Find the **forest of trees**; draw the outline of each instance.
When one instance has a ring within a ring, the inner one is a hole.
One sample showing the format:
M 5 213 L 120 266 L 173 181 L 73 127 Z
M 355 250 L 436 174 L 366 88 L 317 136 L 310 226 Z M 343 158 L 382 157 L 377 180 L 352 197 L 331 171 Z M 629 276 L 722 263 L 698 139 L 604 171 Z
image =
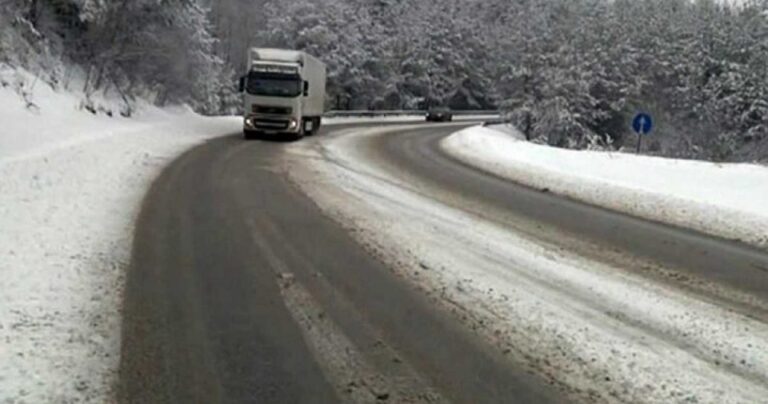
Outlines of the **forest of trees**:
M 726 161 L 768 161 L 768 0 L 746 0 L 734 5 L 718 0 L 155 0 L 0 0 L 0 64 L 25 67 L 56 85 L 74 65 L 85 74 L 87 92 L 110 91 L 122 94 L 128 104 L 133 97 L 148 98 L 159 104 L 184 101 L 203 113 L 232 113 L 239 106 L 233 83 L 244 67 L 247 47 L 266 46 L 302 49 L 321 57 L 329 66 L 329 108 L 370 109 L 414 109 L 442 103 L 458 109 L 500 108 L 532 140 L 562 147 L 618 149 L 635 141 L 627 122 L 640 109 L 654 114 L 659 124 L 647 151 L 658 155 Z

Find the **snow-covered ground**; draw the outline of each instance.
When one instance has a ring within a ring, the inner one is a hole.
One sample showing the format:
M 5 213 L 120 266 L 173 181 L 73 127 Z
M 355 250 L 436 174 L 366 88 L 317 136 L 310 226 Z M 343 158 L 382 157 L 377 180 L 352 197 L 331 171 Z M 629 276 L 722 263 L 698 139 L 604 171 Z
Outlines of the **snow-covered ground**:
M 463 161 L 492 173 L 535 188 L 544 189 L 576 199 L 641 217 L 680 226 L 731 239 L 739 239 L 759 247 L 768 248 L 768 167 L 748 164 L 722 164 L 615 153 L 565 150 L 520 141 L 516 134 L 490 128 L 474 127 L 453 135 L 442 142 L 444 150 Z
M 352 129 L 335 137 L 291 145 L 292 153 L 286 157 L 293 180 L 367 249 L 385 262 L 397 274 L 412 283 L 497 347 L 500 356 L 507 356 L 552 382 L 554 386 L 584 402 L 629 402 L 658 403 L 683 402 L 734 403 L 765 402 L 768 392 L 768 355 L 763 347 L 768 337 L 768 325 L 661 282 L 574 253 L 530 235 L 536 231 L 518 233 L 506 226 L 471 213 L 475 207 L 457 207 L 455 200 L 445 204 L 427 195 L 440 195 L 430 184 L 416 181 L 371 158 L 365 140 L 392 129 Z
M 121 323 L 119 307 L 124 273 L 129 260 L 134 220 L 146 190 L 165 164 L 182 152 L 210 137 L 239 132 L 241 125 L 238 118 L 204 118 L 183 109 L 160 110 L 145 106 L 135 118 L 108 117 L 79 110 L 80 96 L 54 90 L 39 82 L 29 95 L 36 106 L 28 109 L 11 85 L 0 89 L 0 268 L 0 401 L 16 403 L 65 403 L 83 402 L 102 403 L 111 401 L 115 374 L 119 358 Z

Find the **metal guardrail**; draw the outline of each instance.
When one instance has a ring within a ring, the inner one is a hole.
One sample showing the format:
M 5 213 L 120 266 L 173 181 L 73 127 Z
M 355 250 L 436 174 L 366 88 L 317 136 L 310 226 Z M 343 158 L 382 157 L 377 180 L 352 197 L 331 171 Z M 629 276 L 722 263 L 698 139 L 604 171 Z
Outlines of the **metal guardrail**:
M 348 117 L 352 118 L 357 117 L 379 117 L 402 116 L 424 116 L 429 111 L 423 110 L 380 110 L 376 111 L 362 110 L 354 110 L 346 111 L 340 110 L 338 111 L 329 111 L 324 114 L 325 117 L 333 118 L 334 117 Z M 499 111 L 493 110 L 454 110 L 450 111 L 456 116 L 469 115 L 499 115 Z
M 487 120 L 482 123 L 482 126 L 503 125 L 501 124 L 511 124 L 512 122 L 511 120 L 507 119 L 493 119 L 491 120 Z

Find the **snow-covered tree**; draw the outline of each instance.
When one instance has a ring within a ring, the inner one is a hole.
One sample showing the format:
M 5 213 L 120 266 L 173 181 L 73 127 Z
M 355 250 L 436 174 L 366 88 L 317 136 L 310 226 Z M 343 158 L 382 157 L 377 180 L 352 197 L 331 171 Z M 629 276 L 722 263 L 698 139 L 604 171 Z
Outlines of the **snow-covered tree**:
M 159 103 L 186 102 L 205 112 L 230 111 L 239 105 L 232 85 L 244 68 L 248 47 L 280 47 L 303 50 L 322 58 L 329 66 L 328 107 L 363 109 L 421 108 L 441 104 L 460 109 L 501 107 L 530 138 L 565 147 L 588 147 L 598 141 L 619 148 L 636 140 L 627 123 L 638 109 L 654 113 L 659 124 L 650 144 L 652 152 L 666 155 L 727 160 L 765 159 L 768 146 L 768 0 L 746 0 L 734 4 L 717 0 L 355 0 L 0 0 L 0 64 L 25 65 L 54 85 L 61 81 L 65 64 L 76 64 L 87 72 L 87 91 L 118 91 L 128 100 L 135 95 L 153 98 Z

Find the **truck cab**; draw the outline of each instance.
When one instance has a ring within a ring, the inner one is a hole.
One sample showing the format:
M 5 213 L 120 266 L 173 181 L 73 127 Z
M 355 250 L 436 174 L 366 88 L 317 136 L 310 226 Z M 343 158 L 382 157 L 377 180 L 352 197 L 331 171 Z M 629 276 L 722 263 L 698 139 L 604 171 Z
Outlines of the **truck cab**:
M 298 138 L 315 133 L 320 127 L 325 102 L 326 68 L 320 61 L 303 52 L 269 49 L 251 49 L 249 56 L 248 73 L 241 78 L 240 89 L 244 94 L 244 136 L 248 139 L 260 134 L 273 135 L 288 135 Z

